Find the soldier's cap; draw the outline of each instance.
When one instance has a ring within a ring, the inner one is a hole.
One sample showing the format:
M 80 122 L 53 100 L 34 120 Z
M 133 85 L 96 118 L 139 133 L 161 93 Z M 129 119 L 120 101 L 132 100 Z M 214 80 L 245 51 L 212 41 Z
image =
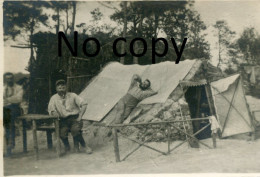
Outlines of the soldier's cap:
M 56 86 L 58 85 L 62 85 L 60 84 L 65 85 L 66 83 L 66 81 L 62 79 L 56 81 Z

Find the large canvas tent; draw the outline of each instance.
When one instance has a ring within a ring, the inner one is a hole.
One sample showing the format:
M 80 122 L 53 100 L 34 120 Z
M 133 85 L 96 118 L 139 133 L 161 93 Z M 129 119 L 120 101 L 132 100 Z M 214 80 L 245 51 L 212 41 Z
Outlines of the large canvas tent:
M 132 112 L 126 121 L 147 122 L 157 120 L 166 120 L 173 117 L 178 118 L 178 114 L 173 113 L 179 111 L 179 105 L 184 103 L 189 105 L 190 117 L 194 118 L 199 116 L 199 112 L 201 105 L 205 103 L 201 97 L 205 98 L 208 104 L 207 108 L 209 113 L 216 113 L 222 129 L 224 136 L 229 136 L 240 133 L 248 132 L 252 131 L 252 124 L 250 115 L 246 106 L 246 99 L 238 98 L 240 94 L 244 97 L 242 90 L 242 83 L 238 81 L 239 87 L 235 89 L 236 101 L 234 104 L 234 99 L 229 100 L 220 99 L 212 88 L 211 90 L 209 82 L 216 81 L 212 83 L 214 88 L 225 85 L 225 89 L 221 88 L 221 92 L 228 91 L 228 96 L 234 92 L 233 84 L 241 77 L 236 76 L 236 79 L 230 79 L 218 80 L 224 76 L 219 70 L 205 61 L 199 60 L 186 60 L 176 64 L 173 62 L 163 62 L 158 64 L 141 66 L 139 65 L 125 65 L 115 62 L 109 63 L 92 81 L 82 92 L 80 96 L 88 101 L 88 109 L 82 119 L 98 122 L 110 123 L 114 120 L 116 112 L 116 105 L 120 98 L 125 95 L 129 87 L 133 74 L 139 74 L 143 80 L 147 78 L 151 81 L 153 90 L 158 91 L 158 94 L 148 98 L 139 103 L 137 107 Z M 246 115 L 246 122 L 239 121 L 233 107 L 239 110 L 244 110 L 243 119 Z M 222 104 L 232 108 L 229 112 L 219 111 Z M 239 127 L 239 131 L 234 129 L 231 127 Z M 193 96 L 195 99 L 188 99 Z M 193 100 L 197 103 L 192 103 Z M 239 104 L 238 101 L 243 103 Z M 226 117 L 227 121 L 224 120 Z

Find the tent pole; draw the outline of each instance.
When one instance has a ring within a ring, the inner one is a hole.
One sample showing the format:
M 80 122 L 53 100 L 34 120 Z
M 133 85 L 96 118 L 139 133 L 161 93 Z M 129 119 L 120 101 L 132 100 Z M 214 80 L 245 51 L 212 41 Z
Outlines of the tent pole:
M 214 113 L 213 109 L 214 111 L 214 109 L 210 99 L 211 99 L 212 95 L 212 93 L 210 91 L 210 85 L 207 83 L 205 86 L 205 88 L 207 99 L 209 105 L 210 113 L 212 116 Z
M 197 100 L 198 98 L 197 103 L 196 116 L 198 119 L 199 115 L 200 108 L 201 94 L 201 88 L 200 87 L 196 87 Z

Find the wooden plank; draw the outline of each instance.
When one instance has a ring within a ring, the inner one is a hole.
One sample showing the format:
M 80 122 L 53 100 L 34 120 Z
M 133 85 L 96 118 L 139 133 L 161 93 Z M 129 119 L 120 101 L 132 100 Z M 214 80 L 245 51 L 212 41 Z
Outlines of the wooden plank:
M 212 133 L 212 138 L 213 144 L 213 148 L 216 148 L 216 133 Z
M 33 141 L 34 143 L 35 157 L 37 161 L 39 159 L 38 148 L 37 133 L 36 120 L 34 120 L 32 121 L 33 125 Z
M 78 60 L 86 61 L 90 61 L 90 59 L 77 57 L 71 57 L 71 59 Z
M 200 108 L 201 94 L 202 91 L 201 88 L 197 88 L 196 90 L 197 102 L 196 117 L 200 117 L 199 114 Z
M 170 150 L 171 138 L 170 139 L 171 132 L 171 128 L 168 124 L 167 129 L 167 134 L 168 148 L 168 154 L 170 154 Z
M 48 149 L 52 149 L 53 145 L 52 140 L 52 133 L 53 131 L 48 130 L 46 131 L 47 141 L 47 147 Z
M 59 121 L 57 118 L 55 121 L 55 130 L 57 142 L 56 145 L 56 149 L 57 151 L 56 152 L 58 157 L 62 156 L 61 155 L 61 149 L 60 138 L 60 134 Z
M 153 122 L 141 123 L 137 123 L 121 124 L 113 124 L 109 125 L 104 123 L 95 123 L 92 125 L 97 126 L 112 127 L 119 127 L 132 126 L 145 125 L 149 125 L 164 124 L 172 123 L 183 122 L 190 121 L 205 120 L 209 120 L 209 118 L 196 118 L 194 119 L 187 119 L 183 120 L 169 121 L 163 121 Z
M 27 151 L 27 129 L 26 120 L 22 120 L 23 132 L 23 152 L 26 153 Z
M 93 76 L 91 75 L 81 75 L 77 76 L 70 76 L 66 77 L 69 79 L 80 78 L 87 78 Z
M 25 114 L 16 118 L 18 118 L 18 119 L 33 120 L 39 120 L 52 119 L 56 119 L 59 117 L 53 116 L 42 114 Z
M 210 85 L 208 84 L 205 86 L 205 90 L 207 98 L 208 104 L 209 104 L 210 114 L 213 115 L 215 111 L 214 110 L 214 106 L 211 101 L 212 101 L 211 98 L 212 98 L 213 100 L 212 95 L 210 88 Z
M 119 149 L 118 141 L 117 128 L 112 128 L 113 140 L 114 150 L 116 161 L 116 162 L 120 162 L 120 158 Z

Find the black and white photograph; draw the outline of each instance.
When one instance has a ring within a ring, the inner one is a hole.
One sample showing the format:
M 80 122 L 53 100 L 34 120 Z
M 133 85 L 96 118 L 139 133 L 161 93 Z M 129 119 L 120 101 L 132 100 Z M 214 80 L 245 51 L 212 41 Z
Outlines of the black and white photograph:
M 3 171 L 3 176 L 26 175 L 101 175 L 149 174 L 154 175 L 177 174 L 241 174 L 245 175 L 260 174 L 260 1 L 230 0 L 213 1 L 197 0 L 167 1 L 35 1 L 20 0 L 16 1 L 6 0 L 1 2 L 2 24 L 2 49 L 3 53 L 2 118 L 3 125 L 1 138 Z

